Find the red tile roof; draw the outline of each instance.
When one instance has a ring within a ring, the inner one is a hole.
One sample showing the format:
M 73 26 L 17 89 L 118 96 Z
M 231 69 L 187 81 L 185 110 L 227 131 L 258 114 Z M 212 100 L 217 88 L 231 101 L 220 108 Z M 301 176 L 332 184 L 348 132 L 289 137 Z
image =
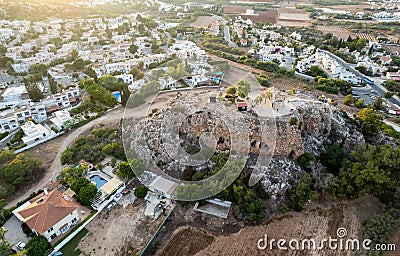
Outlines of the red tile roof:
M 26 207 L 22 210 L 18 212 L 25 220 L 26 224 L 32 229 L 34 229 L 37 233 L 42 234 L 45 232 L 74 211 L 80 207 L 73 199 L 69 198 L 66 199 L 60 191 L 56 190 L 52 190 L 46 195 L 43 193 L 30 200 L 31 204 Z

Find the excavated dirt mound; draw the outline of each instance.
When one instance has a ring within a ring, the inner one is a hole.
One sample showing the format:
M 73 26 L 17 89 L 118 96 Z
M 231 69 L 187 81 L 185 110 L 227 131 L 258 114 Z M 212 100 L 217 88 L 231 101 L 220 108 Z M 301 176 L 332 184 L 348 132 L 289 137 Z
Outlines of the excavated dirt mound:
M 201 230 L 196 228 L 186 227 L 182 227 L 175 232 L 173 237 L 167 244 L 159 254 L 159 256 L 181 256 L 192 255 L 204 249 L 216 239 L 214 237 Z M 182 246 L 176 247 L 177 244 L 184 245 Z

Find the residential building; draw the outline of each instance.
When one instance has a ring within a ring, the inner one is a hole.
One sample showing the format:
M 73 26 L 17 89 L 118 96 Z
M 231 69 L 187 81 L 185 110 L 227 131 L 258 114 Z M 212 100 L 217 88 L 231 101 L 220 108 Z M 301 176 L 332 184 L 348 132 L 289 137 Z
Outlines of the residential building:
M 61 130 L 65 128 L 65 122 L 66 122 L 72 119 L 69 112 L 65 110 L 58 110 L 60 111 L 56 111 L 54 114 L 55 117 L 51 118 L 50 121 L 54 124 L 56 129 L 59 130 Z
M 386 74 L 386 78 L 390 80 L 396 81 L 400 81 L 400 71 L 396 72 L 387 72 Z
M 31 144 L 37 141 L 39 141 L 45 138 L 50 136 L 50 132 L 48 128 L 47 130 L 42 124 L 36 124 L 31 121 L 29 121 L 22 125 L 21 124 L 21 129 L 23 130 L 25 135 L 22 139 L 23 143 L 26 144 Z
M 49 192 L 45 188 L 45 191 L 27 202 L 13 211 L 13 214 L 21 221 L 27 224 L 34 234 L 44 236 L 49 242 L 68 231 L 73 226 L 77 224 L 80 219 L 78 212 L 80 206 L 74 199 L 67 196 L 57 190 L 53 190 Z

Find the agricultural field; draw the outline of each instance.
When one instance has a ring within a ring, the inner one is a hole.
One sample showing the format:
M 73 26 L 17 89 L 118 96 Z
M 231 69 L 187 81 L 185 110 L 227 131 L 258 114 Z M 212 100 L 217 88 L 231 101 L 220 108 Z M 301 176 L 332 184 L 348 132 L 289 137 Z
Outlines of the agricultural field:
M 348 5 L 330 5 L 329 8 L 335 10 L 343 10 L 351 12 L 363 12 L 367 13 L 369 12 L 364 9 L 369 8 L 371 8 L 371 6 L 370 4 L 358 3 L 360 4 Z M 328 6 L 323 6 L 326 7 Z
M 161 251 L 158 255 L 163 256 L 178 256 L 193 255 L 204 249 L 216 239 L 213 236 L 208 234 L 204 231 L 197 228 L 193 228 L 188 226 L 186 227 L 182 227 L 177 229 L 174 233 L 173 237 L 166 245 Z M 182 246 L 182 248 L 177 249 L 177 245 Z M 197 239 L 193 239 L 194 236 Z
M 256 13 L 259 15 L 242 15 L 242 18 L 247 18 L 253 21 L 254 22 L 267 23 L 276 24 L 278 15 L 278 13 L 276 9 L 270 9 L 272 10 L 264 11 L 260 11 Z
M 249 6 L 242 6 L 226 5 L 227 6 L 223 6 L 223 9 L 224 15 L 236 15 L 240 14 L 245 13 L 246 9 L 250 9 L 253 7 Z
M 217 21 L 217 19 L 211 16 L 199 16 L 194 22 L 190 24 L 191 27 L 198 28 L 206 28 L 210 25 L 216 21 Z
M 324 34 L 331 33 L 335 36 L 340 39 L 347 40 L 347 38 L 351 35 L 353 38 L 354 34 L 351 33 L 351 32 L 344 28 L 339 26 L 332 26 L 318 25 L 314 27 L 324 33 Z
M 305 27 L 310 26 L 311 22 L 311 20 L 308 13 L 303 10 L 299 9 L 291 8 L 279 8 L 278 11 L 278 17 L 277 24 L 278 24 L 282 26 L 288 26 Z

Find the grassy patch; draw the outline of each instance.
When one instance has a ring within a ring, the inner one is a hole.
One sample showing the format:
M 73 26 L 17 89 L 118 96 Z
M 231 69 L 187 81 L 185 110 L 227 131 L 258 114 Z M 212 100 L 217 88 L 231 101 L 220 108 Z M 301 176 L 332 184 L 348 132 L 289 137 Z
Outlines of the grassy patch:
M 85 228 L 84 228 L 73 238 L 65 245 L 59 250 L 63 253 L 63 255 L 73 256 L 77 256 L 81 255 L 81 251 L 78 249 L 76 250 L 77 247 L 79 243 L 82 239 L 88 232 L 89 231 Z
M 73 229 L 69 231 L 70 234 L 74 232 L 76 230 L 81 226 L 87 222 L 93 215 L 97 213 L 97 211 L 92 211 L 85 219 L 73 228 Z M 54 247 L 61 243 L 67 236 L 65 236 L 65 237 L 56 242 L 53 247 Z

